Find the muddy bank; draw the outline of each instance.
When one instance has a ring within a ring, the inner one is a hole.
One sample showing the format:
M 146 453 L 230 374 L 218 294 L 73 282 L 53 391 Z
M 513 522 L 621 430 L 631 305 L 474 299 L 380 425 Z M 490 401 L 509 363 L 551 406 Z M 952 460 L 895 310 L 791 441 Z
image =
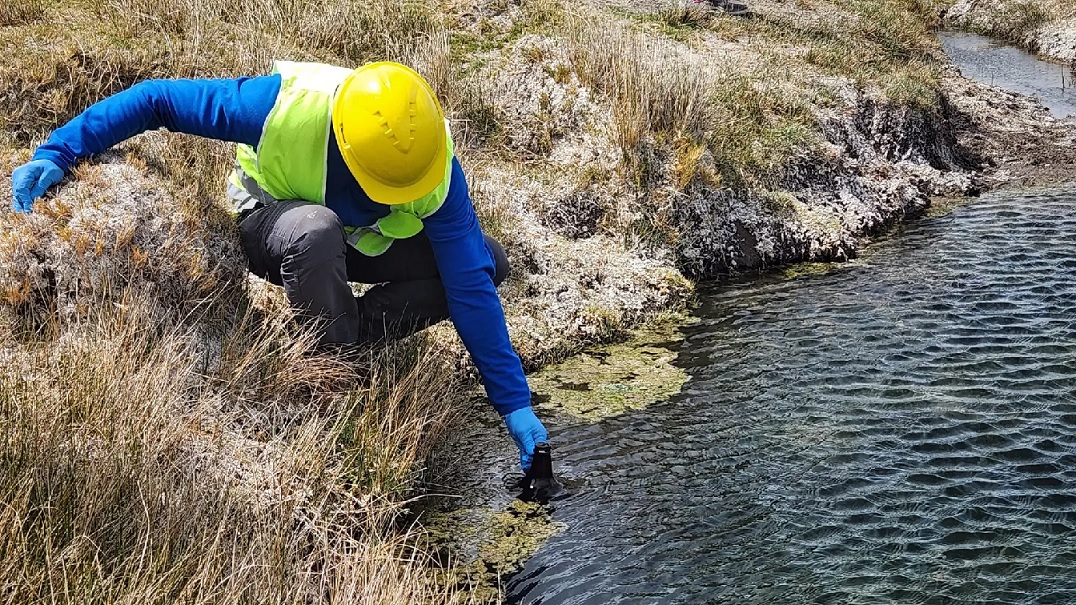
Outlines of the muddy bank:
M 682 235 L 677 248 L 680 265 L 690 276 L 703 278 L 807 261 L 838 261 L 856 257 L 862 238 L 882 232 L 899 220 L 922 213 L 929 205 L 931 195 L 957 195 L 975 193 L 980 187 L 972 171 L 975 159 L 957 145 L 956 134 L 951 127 L 952 109 L 943 97 L 936 113 L 902 107 L 848 87 L 837 88 L 837 94 L 847 95 L 850 104 L 840 111 L 820 112 L 818 123 L 823 142 L 815 152 L 792 158 L 771 190 L 688 188 L 684 193 L 686 198 L 678 206 L 677 217 Z
M 962 77 L 954 69 L 943 81 L 943 89 L 957 111 L 954 121 L 958 144 L 969 153 L 980 159 L 979 172 L 983 185 L 988 188 L 1047 187 L 1076 181 L 1076 127 L 1072 120 L 1060 120 L 1051 116 L 1048 110 L 1032 98 L 975 82 Z
M 1049 186 L 1076 180 L 1075 132 L 1072 119 L 1056 120 L 1034 99 L 960 78 L 956 70 L 950 70 L 943 82 L 944 93 L 960 111 L 960 119 L 955 125 L 962 146 L 984 159 L 982 167 L 988 186 Z M 1076 67 L 1076 5 L 1058 0 L 1044 0 L 988 2 L 980 0 L 960 0 L 942 12 L 942 25 L 988 36 L 1020 46 L 1046 59 L 1059 62 L 1059 85 L 1071 83 L 1063 77 L 1064 64 Z

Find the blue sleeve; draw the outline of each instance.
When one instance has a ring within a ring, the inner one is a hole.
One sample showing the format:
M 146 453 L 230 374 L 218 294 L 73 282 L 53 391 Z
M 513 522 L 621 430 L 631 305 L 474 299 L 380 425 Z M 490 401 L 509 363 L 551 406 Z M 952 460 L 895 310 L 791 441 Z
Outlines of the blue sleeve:
M 181 80 L 147 80 L 92 105 L 81 114 L 53 132 L 47 141 L 36 150 L 33 159 L 49 159 L 68 173 L 79 158 L 99 153 L 124 140 L 145 131 L 163 127 L 169 130 L 227 141 L 257 145 L 266 119 L 275 102 L 280 86 L 280 75 L 275 75 L 254 78 Z
M 500 299 L 493 283 L 494 265 L 486 246 L 460 164 L 454 159 L 448 198 L 437 212 L 423 221 L 445 289 L 451 319 L 480 373 L 489 399 L 498 413 L 503 415 L 530 405 L 530 392 L 520 361 L 511 344 Z

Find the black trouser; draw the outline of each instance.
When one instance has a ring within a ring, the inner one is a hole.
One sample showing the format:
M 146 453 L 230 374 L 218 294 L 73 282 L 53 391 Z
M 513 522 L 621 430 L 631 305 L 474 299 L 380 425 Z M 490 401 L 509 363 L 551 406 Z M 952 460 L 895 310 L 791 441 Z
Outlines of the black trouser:
M 346 243 L 343 226 L 338 216 L 327 207 L 302 201 L 289 200 L 268 204 L 241 214 L 239 222 L 241 240 L 253 273 L 284 288 L 290 303 L 306 317 L 321 322 L 321 344 L 367 343 L 403 337 L 448 318 L 448 307 L 430 242 L 424 233 L 394 243 L 386 252 L 376 257 L 365 256 Z M 486 236 L 487 247 L 495 266 L 494 285 L 499 284 L 508 274 L 508 265 L 504 250 L 498 242 Z M 377 284 L 356 299 L 348 282 Z

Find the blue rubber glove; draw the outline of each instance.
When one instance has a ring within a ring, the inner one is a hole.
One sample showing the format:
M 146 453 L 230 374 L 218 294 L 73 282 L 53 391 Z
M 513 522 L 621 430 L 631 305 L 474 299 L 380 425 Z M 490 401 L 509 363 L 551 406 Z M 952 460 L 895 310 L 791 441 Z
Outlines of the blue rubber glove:
M 547 441 L 547 432 L 544 426 L 534 413 L 531 407 L 525 407 L 509 413 L 503 417 L 506 426 L 513 439 L 520 451 L 520 463 L 524 472 L 530 468 L 536 443 Z
M 15 169 L 12 174 L 13 207 L 16 212 L 31 213 L 34 201 L 45 193 L 48 188 L 57 183 L 64 177 L 64 171 L 50 160 L 34 160 Z

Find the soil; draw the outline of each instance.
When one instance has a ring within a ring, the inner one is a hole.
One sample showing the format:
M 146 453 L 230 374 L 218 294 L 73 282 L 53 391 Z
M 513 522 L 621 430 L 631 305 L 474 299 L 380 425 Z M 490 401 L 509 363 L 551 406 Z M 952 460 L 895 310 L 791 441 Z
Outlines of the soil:
M 943 88 L 947 97 L 957 110 L 953 124 L 958 144 L 969 154 L 980 159 L 979 166 L 983 186 L 990 189 L 999 188 L 1044 187 L 1076 181 L 1076 119 L 1061 120 L 1051 117 L 1048 111 L 1033 99 L 974 82 L 956 75 L 944 79 Z

